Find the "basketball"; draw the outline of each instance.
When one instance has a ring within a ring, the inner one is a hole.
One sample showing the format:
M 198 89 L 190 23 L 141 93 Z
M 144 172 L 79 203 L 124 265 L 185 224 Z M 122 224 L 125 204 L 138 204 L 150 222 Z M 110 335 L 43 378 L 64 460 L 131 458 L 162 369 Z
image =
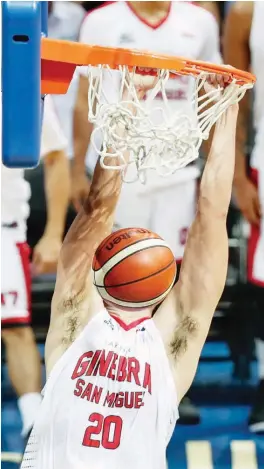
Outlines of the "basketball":
M 156 234 L 146 229 L 138 228 L 127 228 L 115 232 L 108 236 L 99 246 L 96 251 L 93 262 L 94 284 L 103 299 L 123 307 L 140 308 L 154 305 L 164 299 L 170 290 L 174 283 L 176 272 L 176 263 L 172 251 L 163 239 Z

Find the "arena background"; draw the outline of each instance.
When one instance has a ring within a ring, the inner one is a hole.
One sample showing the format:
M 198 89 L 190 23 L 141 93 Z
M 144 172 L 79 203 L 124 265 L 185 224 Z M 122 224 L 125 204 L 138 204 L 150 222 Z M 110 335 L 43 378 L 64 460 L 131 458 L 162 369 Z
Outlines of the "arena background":
M 169 469 L 255 469 L 264 467 L 264 436 L 252 437 L 247 428 L 247 418 L 257 380 L 253 336 L 250 326 L 249 315 L 254 305 L 254 299 L 249 287 L 245 282 L 246 256 L 246 243 L 243 235 L 244 226 L 236 207 L 231 205 L 228 226 L 230 241 L 230 263 L 226 287 L 213 321 L 209 336 L 204 348 L 195 380 L 190 396 L 199 407 L 201 414 L 201 423 L 196 426 L 177 426 L 168 449 L 168 459 Z M 3 348 L 2 359 L 2 464 L 4 469 L 18 468 L 23 446 L 20 436 L 21 424 L 14 394 L 10 386 L 5 365 L 5 352 Z M 54 286 L 54 276 L 33 278 L 32 298 L 33 310 L 33 325 L 42 357 L 49 319 L 51 298 Z M 43 186 L 43 169 L 41 165 L 36 170 L 27 172 L 27 178 L 31 185 L 32 192 L 30 217 L 28 221 L 28 243 L 33 248 L 43 232 L 45 224 L 45 200 Z M 217 2 L 222 20 L 229 2 Z M 105 2 L 82 2 L 87 11 Z M 73 208 L 69 207 L 67 227 L 75 216 Z

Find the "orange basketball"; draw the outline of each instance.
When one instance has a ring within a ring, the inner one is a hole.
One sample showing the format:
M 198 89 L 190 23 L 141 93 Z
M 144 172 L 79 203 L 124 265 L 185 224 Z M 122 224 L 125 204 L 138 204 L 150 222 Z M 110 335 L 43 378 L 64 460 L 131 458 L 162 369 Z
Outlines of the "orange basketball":
M 118 305 L 127 307 L 140 308 L 153 305 L 163 300 L 173 285 L 176 273 L 176 263 L 172 252 L 166 242 L 156 234 L 146 229 L 138 228 L 126 228 L 113 233 L 102 242 L 97 249 L 93 261 L 94 283 L 98 291 L 102 298 Z

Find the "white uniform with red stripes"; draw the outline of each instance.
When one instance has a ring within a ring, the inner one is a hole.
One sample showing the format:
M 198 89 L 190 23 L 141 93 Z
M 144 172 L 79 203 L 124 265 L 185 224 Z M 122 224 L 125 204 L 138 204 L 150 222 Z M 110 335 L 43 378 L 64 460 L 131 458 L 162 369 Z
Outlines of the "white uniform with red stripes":
M 80 41 L 85 43 L 106 46 L 140 49 L 182 56 L 190 58 L 219 63 L 221 59 L 219 51 L 219 35 L 217 23 L 213 16 L 207 11 L 189 2 L 172 2 L 168 14 L 164 19 L 154 26 L 136 15 L 129 2 L 108 2 L 111 3 L 89 13 L 83 23 L 80 34 Z M 154 171 L 150 172 L 146 186 L 139 183 L 131 184 L 124 184 L 120 201 L 116 214 L 117 227 L 137 226 L 150 229 L 164 238 L 169 244 L 177 259 L 181 259 L 183 254 L 187 231 L 194 217 L 196 196 L 196 180 L 199 174 L 197 166 L 190 166 L 167 178 L 157 177 Z M 190 98 L 193 88 L 193 81 L 187 77 L 181 77 L 169 81 L 167 87 L 167 95 L 170 99 L 171 109 L 180 110 L 188 114 L 192 112 Z M 97 157 L 91 145 L 87 162 L 92 169 L 94 167 Z M 158 96 L 158 105 L 162 106 L 162 102 Z M 85 69 L 80 71 L 85 74 Z
M 21 169 L 8 169 L 2 165 L 1 172 L 1 223 L 2 227 L 1 252 L 1 315 L 2 325 L 19 324 L 28 324 L 30 320 L 30 287 L 31 283 L 30 279 L 29 248 L 26 242 L 26 223 L 29 213 L 30 186 L 24 178 L 24 171 Z M 45 156 L 49 152 L 66 148 L 67 143 L 65 138 L 61 131 L 55 112 L 54 114 L 53 104 L 50 97 L 46 97 L 45 100 L 43 120 L 43 128 L 41 146 L 41 156 Z
M 250 43 L 252 71 L 256 75 L 257 79 L 254 89 L 255 94 L 254 105 L 254 123 L 256 132 L 255 143 L 251 157 L 252 179 L 258 186 L 259 196 L 262 213 L 260 227 L 252 226 L 251 231 L 248 248 L 248 277 L 251 282 L 259 286 L 264 287 L 264 41 L 263 31 L 264 17 L 264 2 L 254 2 L 254 10 L 251 28 Z
M 178 405 L 174 381 L 161 336 L 152 319 L 143 319 L 126 326 L 122 321 L 113 319 L 104 308 L 86 326 L 80 335 L 55 365 L 45 386 L 43 402 L 27 446 L 21 469 L 166 469 L 166 448 L 171 437 L 178 415 Z

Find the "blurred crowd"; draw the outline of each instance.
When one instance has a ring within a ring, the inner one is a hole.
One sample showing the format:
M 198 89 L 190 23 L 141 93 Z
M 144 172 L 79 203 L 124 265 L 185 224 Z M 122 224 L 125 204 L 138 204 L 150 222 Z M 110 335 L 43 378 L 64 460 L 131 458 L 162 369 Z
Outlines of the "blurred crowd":
M 264 80 L 264 51 L 257 50 L 257 42 L 261 42 L 254 12 L 255 2 L 61 2 L 49 2 L 49 37 L 100 45 L 158 51 L 216 63 L 224 62 L 245 70 L 251 70 Z M 2 211 L 2 230 L 10 242 L 12 229 L 17 229 L 15 243 L 20 243 L 20 252 L 27 250 L 24 237 L 25 227 L 19 225 L 17 217 L 27 219 L 27 241 L 31 248 L 31 272 L 27 272 L 27 279 L 54 274 L 64 234 L 87 195 L 97 156 L 90 140 L 93 127 L 88 121 L 88 104 L 87 99 L 88 81 L 86 69 L 77 70 L 67 95 L 58 95 L 46 98 L 43 125 L 41 161 L 38 169 L 27 171 L 19 189 L 25 196 L 23 214 L 13 215 L 17 208 L 17 199 L 6 203 L 8 214 Z M 261 137 L 261 126 L 264 120 L 261 98 L 262 89 L 258 87 L 254 96 L 250 94 L 241 102 L 237 141 L 237 160 L 234 184 L 234 195 L 227 228 L 231 239 L 230 258 L 228 281 L 247 286 L 247 303 L 250 310 L 245 315 L 243 336 L 251 320 L 251 336 L 248 340 L 248 363 L 251 359 L 253 339 L 258 363 L 259 382 L 248 423 L 252 432 L 264 432 L 264 244 L 258 243 L 263 229 L 262 215 L 264 194 L 258 187 L 260 178 L 264 179 L 264 164 Z M 179 266 L 183 256 L 186 237 L 194 216 L 197 187 L 201 171 L 201 164 L 182 169 L 161 185 L 153 175 L 144 188 L 138 183 L 124 186 L 116 216 L 116 227 L 139 226 L 148 228 L 158 233 L 170 244 Z M 30 290 L 22 294 L 24 300 L 17 304 L 8 284 L 2 295 L 2 339 L 5 345 L 10 379 L 17 393 L 25 437 L 30 432 L 41 397 L 40 362 L 30 324 L 29 304 Z M 189 83 L 176 80 L 171 86 L 174 92 L 171 104 L 175 109 L 185 109 L 190 96 Z M 180 405 L 180 420 L 184 423 L 199 423 L 199 411 L 187 396 Z M 6 261 L 4 261 L 2 240 L 2 279 L 11 268 L 10 257 L 17 263 L 17 256 L 5 247 Z M 2 186 L 2 207 L 4 190 L 11 194 L 10 175 L 8 171 L 1 176 L 9 187 Z M 201 163 L 209 154 L 211 138 L 202 147 Z M 178 43 L 171 44 L 172 30 L 178 29 Z M 264 8 L 259 9 L 259 17 L 264 20 Z M 17 276 L 19 284 L 21 274 L 12 271 L 12 276 Z M 30 213 L 26 207 L 29 199 Z M 238 347 L 233 342 L 233 351 Z M 238 348 L 243 354 L 243 347 Z

